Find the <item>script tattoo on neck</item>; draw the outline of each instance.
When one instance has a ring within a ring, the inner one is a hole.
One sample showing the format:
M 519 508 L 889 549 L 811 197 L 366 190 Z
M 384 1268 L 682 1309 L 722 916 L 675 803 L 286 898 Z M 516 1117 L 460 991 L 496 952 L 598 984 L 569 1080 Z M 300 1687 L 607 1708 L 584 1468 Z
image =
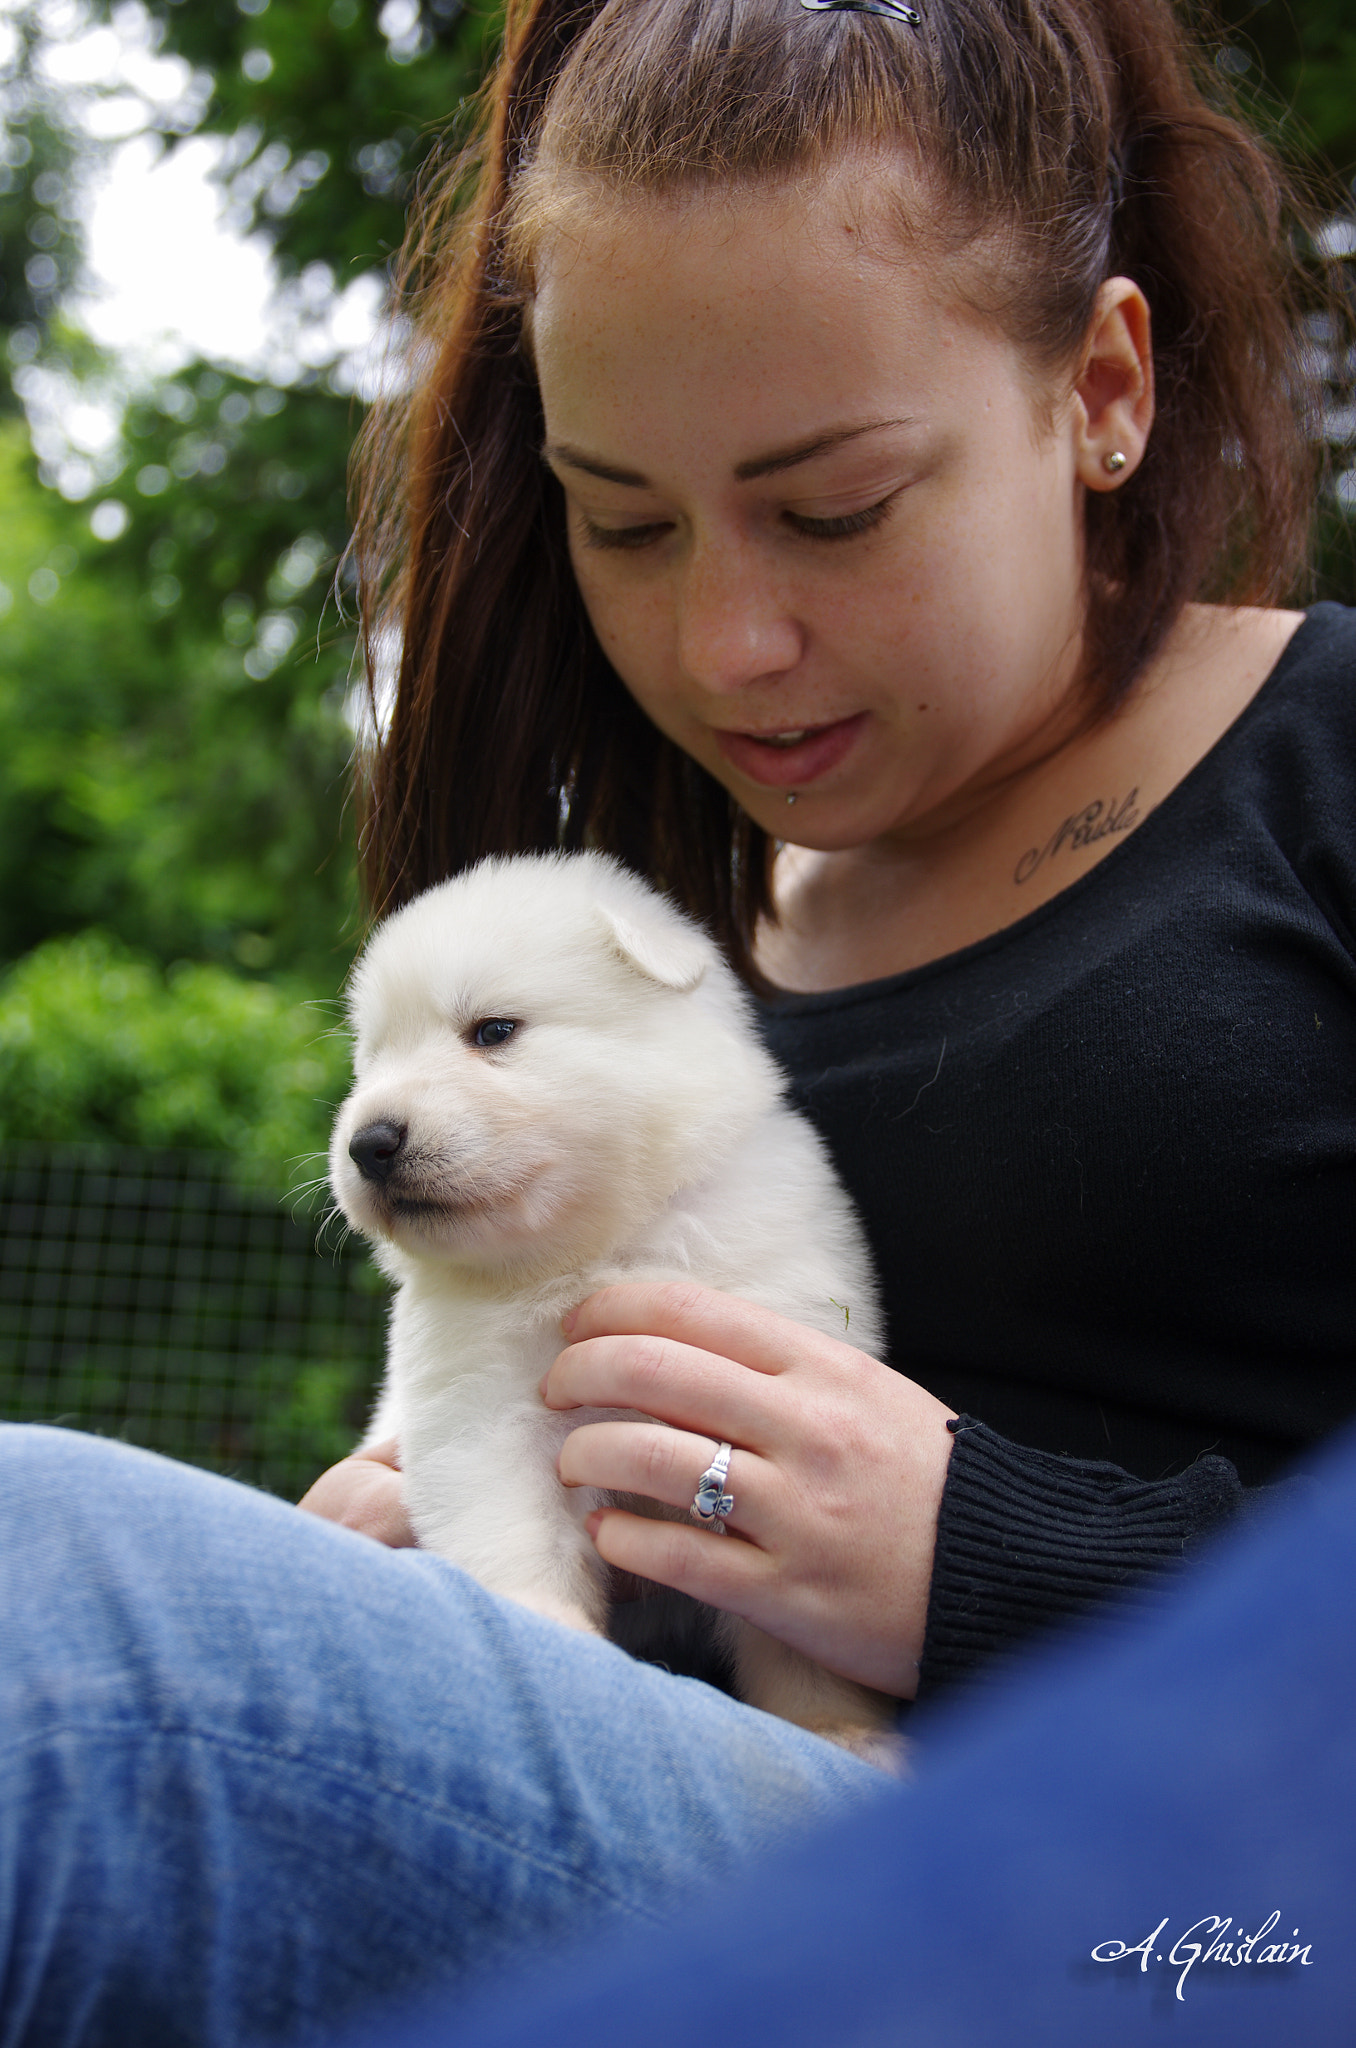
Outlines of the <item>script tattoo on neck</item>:
M 1121 801 L 1114 798 L 1093 800 L 1077 813 L 1067 816 L 1043 846 L 1031 848 L 1021 856 L 1014 871 L 1014 882 L 1019 885 L 1029 880 L 1045 862 L 1063 850 L 1079 851 L 1108 836 L 1128 831 L 1139 821 L 1140 814 L 1135 807 L 1138 796 L 1137 785 Z

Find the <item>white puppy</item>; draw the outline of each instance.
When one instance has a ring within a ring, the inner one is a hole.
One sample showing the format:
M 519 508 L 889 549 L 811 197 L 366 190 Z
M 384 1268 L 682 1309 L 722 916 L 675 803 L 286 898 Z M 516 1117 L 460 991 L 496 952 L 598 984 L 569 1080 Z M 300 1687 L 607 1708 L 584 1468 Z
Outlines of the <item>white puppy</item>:
M 380 926 L 354 973 L 351 997 L 356 1083 L 335 1124 L 329 1170 L 340 1207 L 396 1284 L 385 1382 L 366 1442 L 398 1436 L 410 1514 L 420 1543 L 460 1564 L 490 1589 L 575 1626 L 601 1630 L 607 1618 L 607 1574 L 581 1524 L 606 1495 L 560 1484 L 556 1461 L 566 1434 L 604 1411 L 548 1412 L 538 1384 L 562 1346 L 559 1316 L 598 1287 L 625 1280 L 684 1279 L 741 1296 L 831 1335 L 843 1334 L 870 1350 L 880 1341 L 875 1289 L 862 1233 L 817 1133 L 782 1100 L 783 1077 L 757 1037 L 746 994 L 712 942 L 669 903 L 609 858 L 587 854 L 490 860 L 414 900 Z M 894 1704 L 817 1666 L 741 1621 L 719 1622 L 741 1698 L 883 1759 Z M 729 1473 L 737 1531 L 740 1451 Z

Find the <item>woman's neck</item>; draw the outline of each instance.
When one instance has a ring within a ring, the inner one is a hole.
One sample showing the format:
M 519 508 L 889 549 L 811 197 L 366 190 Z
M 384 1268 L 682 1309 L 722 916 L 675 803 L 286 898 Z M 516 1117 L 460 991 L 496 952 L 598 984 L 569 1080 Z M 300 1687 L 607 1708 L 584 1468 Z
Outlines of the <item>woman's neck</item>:
M 823 853 L 788 844 L 778 856 L 773 880 L 780 922 L 759 929 L 756 962 L 775 986 L 814 993 L 903 973 L 1002 930 L 1063 890 L 1112 852 L 1201 760 L 1256 695 L 1303 618 L 1299 612 L 1189 607 L 1158 657 L 1116 714 L 1082 730 L 1014 777 L 966 815 L 844 851 Z

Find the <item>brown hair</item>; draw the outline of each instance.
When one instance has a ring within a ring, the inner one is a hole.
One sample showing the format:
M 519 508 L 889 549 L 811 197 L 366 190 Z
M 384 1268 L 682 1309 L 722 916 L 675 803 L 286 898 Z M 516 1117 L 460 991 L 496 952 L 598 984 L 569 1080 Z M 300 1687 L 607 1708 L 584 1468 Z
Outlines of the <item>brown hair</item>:
M 1118 273 L 1139 282 L 1152 307 L 1158 416 L 1143 463 L 1127 488 L 1088 496 L 1086 685 L 1100 707 L 1123 695 L 1189 600 L 1272 601 L 1294 588 L 1306 559 L 1313 495 L 1298 359 L 1295 263 L 1282 225 L 1287 193 L 1271 154 L 1220 105 L 1212 71 L 1186 41 L 1165 0 L 924 0 L 921 25 L 854 13 L 809 13 L 789 0 L 530 0 L 510 12 L 501 64 L 489 90 L 478 190 L 465 206 L 465 162 L 446 166 L 424 198 L 405 257 L 416 375 L 405 403 L 374 413 L 361 451 L 357 555 L 371 677 L 382 634 L 401 649 L 393 708 L 362 762 L 364 863 L 371 901 L 382 910 L 488 853 L 596 846 L 616 853 L 705 921 L 750 980 L 753 928 L 769 907 L 769 840 L 721 786 L 650 725 L 601 654 L 569 564 L 560 489 L 539 460 L 543 420 L 523 336 L 535 229 L 553 178 L 582 175 L 618 198 L 802 173 L 849 146 L 903 147 L 926 174 L 931 226 L 957 252 L 1000 229 L 1005 257 L 984 283 L 989 308 L 1036 365 L 1053 372 L 1076 359 L 1102 281 Z

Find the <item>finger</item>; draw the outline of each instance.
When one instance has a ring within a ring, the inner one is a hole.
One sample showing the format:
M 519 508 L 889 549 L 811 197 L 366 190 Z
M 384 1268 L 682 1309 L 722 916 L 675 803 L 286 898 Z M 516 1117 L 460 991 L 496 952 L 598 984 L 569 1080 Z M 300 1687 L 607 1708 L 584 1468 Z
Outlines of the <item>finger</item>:
M 602 1336 L 574 1344 L 556 1358 L 542 1386 L 543 1398 L 549 1408 L 592 1407 L 629 1409 L 699 1435 L 741 1443 L 760 1451 L 777 1431 L 768 1377 L 748 1371 L 731 1359 L 650 1335 Z
M 705 1527 L 649 1519 L 618 1509 L 602 1509 L 588 1519 L 596 1549 L 607 1564 L 649 1581 L 670 1587 L 729 1613 L 744 1614 L 758 1603 L 769 1574 L 769 1562 L 761 1548 L 734 1533 L 722 1539 Z
M 398 1438 L 393 1435 L 376 1444 L 365 1446 L 353 1455 L 360 1458 L 381 1463 L 396 1471 L 402 1470 Z
M 755 1372 L 777 1375 L 812 1353 L 845 1348 L 767 1308 L 685 1282 L 625 1283 L 599 1290 L 563 1320 L 562 1328 L 574 1343 L 594 1337 L 651 1334 L 734 1359 Z
M 614 1492 L 637 1494 L 680 1510 L 691 1509 L 700 1479 L 713 1462 L 718 1446 L 711 1438 L 651 1425 L 608 1422 L 581 1426 L 567 1438 L 559 1458 L 560 1479 L 568 1486 L 588 1485 Z M 756 1541 L 769 1468 L 750 1452 L 734 1449 L 723 1489 L 736 1501 L 728 1521 Z

